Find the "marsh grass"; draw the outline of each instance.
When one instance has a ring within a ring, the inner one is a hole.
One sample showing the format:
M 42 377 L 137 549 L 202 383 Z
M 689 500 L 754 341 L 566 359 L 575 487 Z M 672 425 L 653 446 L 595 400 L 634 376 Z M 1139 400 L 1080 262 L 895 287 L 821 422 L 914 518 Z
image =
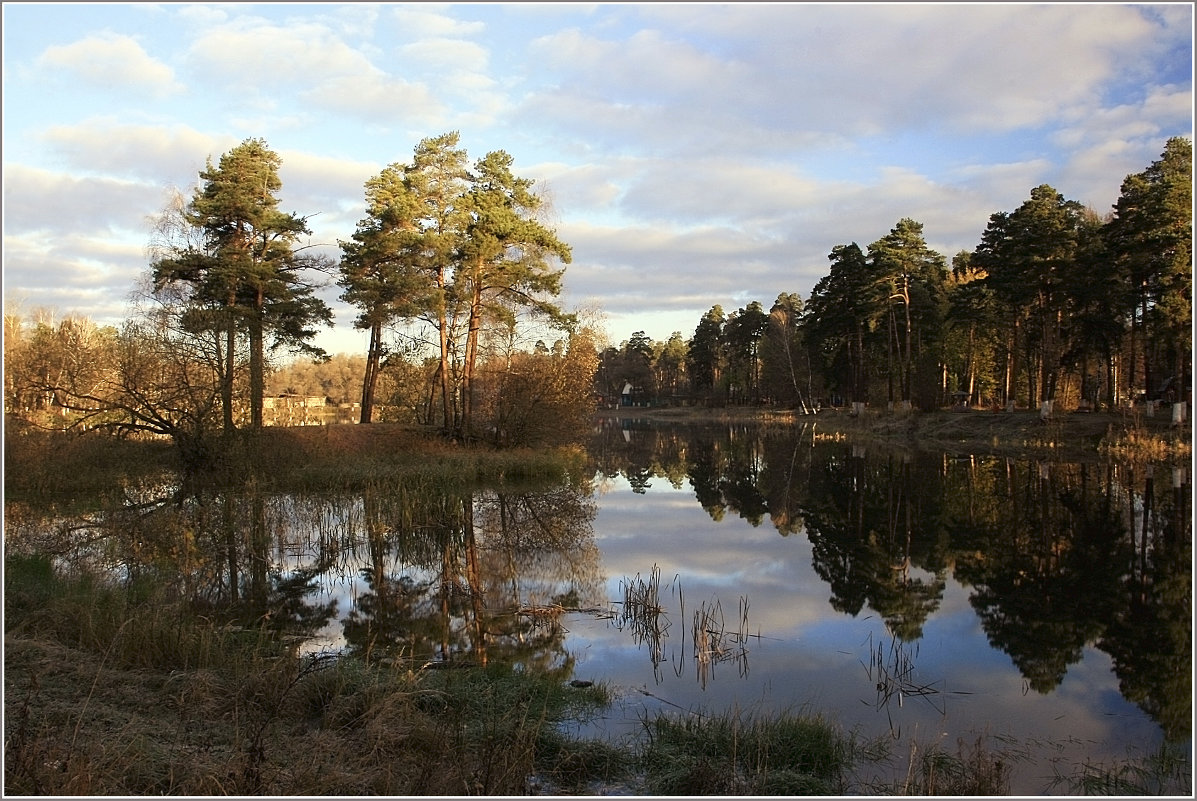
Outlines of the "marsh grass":
M 844 791 L 843 780 L 851 759 L 851 741 L 821 717 L 803 714 L 751 715 L 733 712 L 722 715 L 660 716 L 644 722 L 646 740 L 641 761 L 646 792 L 655 795 L 830 795 Z
M 7 556 L 5 566 L 5 791 L 10 794 L 67 795 L 432 795 L 523 794 L 528 775 L 560 769 L 573 776 L 595 771 L 592 749 L 577 746 L 553 729 L 554 722 L 604 704 L 608 695 L 604 687 L 570 688 L 559 674 L 536 675 L 504 667 L 422 672 L 383 667 L 324 655 L 300 656 L 270 631 L 217 624 L 168 601 L 152 583 L 134 587 L 56 571 L 48 558 Z
M 499 450 L 479 445 L 463 445 L 449 441 L 430 429 L 400 424 L 369 424 L 243 430 L 213 441 L 206 464 L 189 475 L 209 485 L 237 487 L 252 479 L 263 490 L 318 491 L 353 490 L 398 477 L 449 487 L 471 486 L 479 481 L 505 486 L 577 479 L 584 474 L 585 451 L 576 445 L 537 449 L 513 448 Z M 127 483 L 176 474 L 181 468 L 178 454 L 168 440 L 119 439 L 97 432 L 78 434 L 23 429 L 5 432 L 5 489 L 8 499 L 57 499 L 66 512 L 71 505 L 86 508 L 81 499 L 93 498 Z
M 301 655 L 270 630 L 240 627 L 190 613 L 152 576 L 129 582 L 100 581 L 80 571 L 65 572 L 46 556 L 5 555 L 5 793 L 12 795 L 200 795 L 401 796 L 643 793 L 657 795 L 1006 795 L 1010 765 L 1031 752 L 1011 744 L 959 743 L 956 751 L 917 747 L 895 761 L 888 737 L 861 741 L 816 714 L 801 712 L 662 715 L 642 721 L 643 737 L 624 744 L 573 738 L 560 723 L 600 715 L 613 695 L 603 683 L 574 687 L 568 667 L 536 672 L 503 665 L 445 670 L 415 670 L 323 654 Z M 1075 792 L 1148 794 L 1188 789 L 1188 760 L 1179 752 L 1165 751 L 1120 765 L 1080 765 L 1070 775 L 1057 765 L 1057 781 Z
M 1110 432 L 1097 449 L 1104 456 L 1122 461 L 1131 461 L 1144 463 L 1163 462 L 1173 459 L 1185 459 L 1191 456 L 1191 443 L 1188 428 L 1181 431 L 1168 431 L 1150 430 L 1133 420 L 1118 428 L 1111 426 Z
M 411 481 L 449 487 L 471 486 L 481 481 L 507 486 L 580 477 L 585 458 L 583 449 L 570 446 L 540 449 L 511 448 L 499 450 L 477 445 L 469 446 L 448 441 L 430 429 L 393 424 L 369 424 L 262 430 L 256 434 L 257 444 L 253 451 L 253 471 L 275 489 L 304 490 L 356 489 L 399 474 Z
M 149 439 L 119 439 L 101 432 L 73 433 L 52 432 L 12 425 L 7 418 L 4 439 L 4 485 L 6 500 L 51 499 L 65 512 L 89 508 L 93 499 L 130 480 L 167 474 L 176 467 L 175 455 L 170 441 Z
M 937 744 L 921 751 L 916 744 L 911 746 L 906 777 L 898 784 L 890 788 L 891 794 L 902 795 L 973 797 L 1003 795 L 1009 794 L 1009 781 L 1014 761 L 1009 753 L 989 748 L 983 736 L 970 743 L 960 739 L 954 752 L 949 752 Z
M 1174 795 L 1192 797 L 1192 765 L 1180 746 L 1166 744 L 1157 750 L 1143 755 L 1129 754 L 1125 761 L 1113 764 L 1087 762 L 1073 767 L 1069 773 L 1060 772 L 1058 765 L 1050 789 L 1064 787 L 1069 795 L 1152 796 Z

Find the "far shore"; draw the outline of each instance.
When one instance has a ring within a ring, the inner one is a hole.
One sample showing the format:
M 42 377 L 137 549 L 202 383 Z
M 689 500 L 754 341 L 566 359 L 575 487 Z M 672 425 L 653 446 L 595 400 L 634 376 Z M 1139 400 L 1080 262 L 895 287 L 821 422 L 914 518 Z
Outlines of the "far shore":
M 658 422 L 701 423 L 752 422 L 767 425 L 808 426 L 814 436 L 837 436 L 853 442 L 878 442 L 900 447 L 942 450 L 949 453 L 1053 455 L 1074 458 L 1112 455 L 1170 461 L 1189 460 L 1191 453 L 1191 421 L 1174 427 L 1168 406 L 1148 415 L 1141 409 L 1092 412 L 1067 411 L 1054 413 L 1045 421 L 1037 410 L 995 411 L 978 409 L 922 411 L 894 411 L 867 409 L 863 415 L 853 415 L 848 409 L 825 408 L 811 415 L 798 410 L 748 406 L 696 407 L 623 407 L 598 411 L 598 418 L 626 420 L 644 419 Z M 1130 453 L 1127 448 L 1143 450 L 1141 454 Z

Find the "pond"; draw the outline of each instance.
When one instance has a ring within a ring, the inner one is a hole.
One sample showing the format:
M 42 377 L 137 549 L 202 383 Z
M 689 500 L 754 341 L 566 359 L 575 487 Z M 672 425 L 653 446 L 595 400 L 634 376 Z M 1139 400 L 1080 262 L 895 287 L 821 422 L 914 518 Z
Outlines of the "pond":
M 166 487 L 125 488 L 103 511 L 50 524 L 30 514 L 12 515 L 8 525 L 67 532 L 80 544 L 72 559 L 92 559 L 129 573 L 168 572 L 179 577 L 179 592 L 208 605 L 240 609 L 244 625 L 269 625 L 303 636 L 303 650 L 344 652 L 398 666 L 435 667 L 503 660 L 533 667 L 569 665 L 576 680 L 607 683 L 616 693 L 606 716 L 576 727 L 584 737 L 636 737 L 644 715 L 813 711 L 864 737 L 890 737 L 897 755 L 939 744 L 948 751 L 981 739 L 1013 763 L 1012 794 L 1067 792 L 1055 779 L 1083 763 L 1112 764 L 1153 754 L 1164 742 L 1181 744 L 1191 756 L 1191 477 L 1186 470 L 1096 462 L 1085 464 L 867 448 L 819 433 L 817 426 L 687 425 L 612 419 L 597 430 L 590 447 L 592 469 L 566 485 L 460 489 L 380 480 L 368 492 L 289 495 Z

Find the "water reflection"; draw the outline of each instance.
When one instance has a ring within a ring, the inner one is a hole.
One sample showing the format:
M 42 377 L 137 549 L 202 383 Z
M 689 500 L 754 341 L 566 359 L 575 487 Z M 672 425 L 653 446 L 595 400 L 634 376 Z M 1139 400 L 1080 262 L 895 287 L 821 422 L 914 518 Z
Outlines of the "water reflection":
M 852 726 L 884 714 L 880 729 L 964 733 L 995 725 L 1017 737 L 1081 736 L 1083 759 L 1103 737 L 1107 754 L 1157 738 L 1183 743 L 1191 737 L 1191 476 L 1183 469 L 1050 462 L 865 448 L 823 435 L 817 427 L 693 426 L 623 422 L 598 429 L 591 447 L 595 481 L 526 488 L 450 487 L 382 480 L 360 492 L 276 494 L 248 486 L 233 492 L 196 485 L 115 488 L 88 516 L 65 518 L 6 508 L 7 534 L 76 560 L 91 560 L 129 579 L 153 575 L 224 625 L 271 627 L 303 639 L 302 649 L 345 651 L 368 661 L 420 668 L 504 661 L 647 688 L 672 707 L 760 705 L 772 711 L 812 703 Z
M 419 667 L 485 663 L 492 659 L 556 668 L 568 665 L 563 626 L 544 610 L 604 605 L 599 557 L 591 526 L 596 508 L 588 485 L 556 486 L 528 491 L 443 488 L 392 481 L 352 494 L 270 494 L 249 486 L 234 491 L 210 489 L 190 482 L 183 486 L 115 490 L 94 513 L 68 524 L 42 521 L 42 529 L 60 532 L 58 551 L 74 561 L 86 560 L 133 581 L 153 573 L 204 613 L 229 625 L 271 628 L 304 640 L 304 650 L 326 647 L 362 658 Z
M 699 427 L 626 421 L 598 429 L 593 450 L 600 475 L 623 478 L 641 495 L 661 479 L 674 488 L 689 484 L 694 499 L 715 522 L 734 515 L 755 529 L 770 523 L 782 537 L 804 533 L 810 544 L 812 569 L 828 587 L 830 608 L 853 617 L 877 613 L 897 643 L 916 644 L 940 608 L 949 578 L 963 587 L 990 646 L 1009 656 L 1030 693 L 1051 694 L 1090 646 L 1109 654 L 1123 696 L 1143 709 L 1174 743 L 1191 737 L 1191 482 L 1185 469 L 1145 469 L 1110 463 L 1076 464 L 862 448 L 821 436 L 814 425 L 787 430 L 742 424 Z

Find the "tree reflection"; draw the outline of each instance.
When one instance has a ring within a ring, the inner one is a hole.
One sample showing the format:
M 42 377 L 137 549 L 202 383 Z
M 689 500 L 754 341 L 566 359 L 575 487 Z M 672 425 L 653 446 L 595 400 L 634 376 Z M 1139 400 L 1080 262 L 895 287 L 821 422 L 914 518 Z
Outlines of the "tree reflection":
M 566 670 L 573 663 L 564 650 L 564 630 L 552 616 L 527 614 L 531 607 L 549 605 L 558 610 L 604 604 L 601 564 L 592 526 L 596 508 L 589 483 L 516 490 L 437 486 L 397 480 L 380 482 L 360 493 L 295 494 L 262 492 L 253 485 L 232 489 L 197 484 L 113 493 L 102 509 L 67 527 L 80 560 L 83 548 L 130 581 L 152 573 L 177 597 L 185 597 L 212 620 L 274 630 L 303 639 L 321 632 L 335 644 L 343 639 L 345 651 L 368 661 L 384 660 L 418 667 L 499 660 Z M 340 610 L 340 629 L 329 635 Z M 338 611 L 339 597 L 348 603 Z
M 1125 604 L 1098 644 L 1111 655 L 1122 693 L 1159 722 L 1169 742 L 1182 742 L 1191 737 L 1192 687 L 1192 529 L 1190 485 L 1179 467 L 1168 489 L 1157 489 L 1153 476 L 1144 478 L 1143 524 L 1138 537 L 1139 548 L 1135 548 L 1135 528 L 1131 527 L 1132 570 L 1124 577 Z
M 377 491 L 364 494 L 363 508 L 370 558 L 361 575 L 365 586 L 344 621 L 344 636 L 351 651 L 367 657 L 403 658 L 417 665 L 453 664 L 463 660 L 483 664 L 492 659 L 555 667 L 565 663 L 563 628 L 545 624 L 545 618 L 521 613 L 528 605 L 592 596 L 601 580 L 591 524 L 595 508 L 585 487 L 558 487 L 536 492 L 437 490 L 425 487 L 381 496 Z
M 863 448 L 855 447 L 849 455 L 829 456 L 822 470 L 813 471 L 808 503 L 804 511 L 807 533 L 813 545 L 814 569 L 832 588 L 831 606 L 843 612 L 857 616 L 866 603 L 884 619 L 890 631 L 905 642 L 921 638 L 924 622 L 938 608 L 945 586 L 946 571 L 937 524 L 940 495 L 926 483 L 930 476 L 920 470 L 918 483 L 912 477 L 913 455 L 889 453 L 870 466 Z
M 1182 467 L 1155 477 L 1142 468 L 892 451 L 818 438 L 813 428 L 647 425 L 619 430 L 618 440 L 600 430 L 593 450 L 603 475 L 634 475 L 641 490 L 656 476 L 686 474 L 696 500 L 715 522 L 733 513 L 757 527 L 768 517 L 782 536 L 805 531 L 812 547 L 813 570 L 829 585 L 831 608 L 854 617 L 871 608 L 901 642 L 916 641 L 942 601 L 948 571 L 970 591 L 970 602 L 992 646 L 1008 654 L 1032 690 L 1050 693 L 1090 646 L 1110 653 L 1124 693 L 1161 724 L 1170 740 L 1185 740 L 1191 730 L 1191 478 Z
M 998 506 L 998 515 L 983 531 L 973 530 L 983 538 L 962 544 L 972 555 L 957 562 L 956 577 L 975 588 L 970 599 L 992 644 L 1008 653 L 1034 691 L 1048 693 L 1062 681 L 1069 665 L 1081 660 L 1084 647 L 1094 641 L 1114 612 L 1115 596 L 1111 591 L 1128 559 L 1121 523 L 1090 491 L 1092 467 L 1009 462 L 1005 464 L 1007 503 Z

